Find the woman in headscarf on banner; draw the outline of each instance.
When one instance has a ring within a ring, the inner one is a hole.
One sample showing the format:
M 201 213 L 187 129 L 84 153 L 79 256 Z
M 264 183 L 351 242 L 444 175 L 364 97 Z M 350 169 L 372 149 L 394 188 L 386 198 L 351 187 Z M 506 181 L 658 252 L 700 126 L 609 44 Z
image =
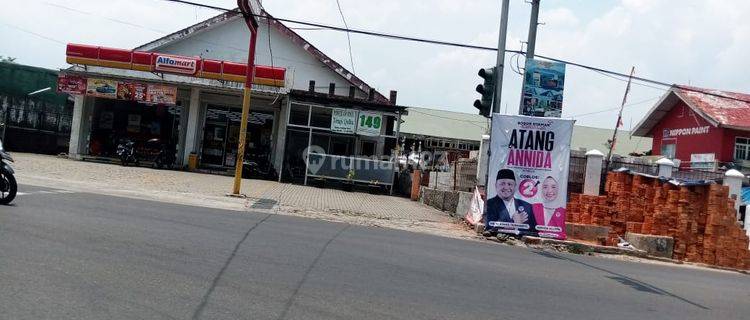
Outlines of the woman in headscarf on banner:
M 560 239 L 565 239 L 565 216 L 566 210 L 563 202 L 559 194 L 559 185 L 557 180 L 551 176 L 547 176 L 542 183 L 542 203 L 536 203 L 532 205 L 533 212 L 537 225 L 536 229 L 540 234 L 540 236 L 554 237 Z

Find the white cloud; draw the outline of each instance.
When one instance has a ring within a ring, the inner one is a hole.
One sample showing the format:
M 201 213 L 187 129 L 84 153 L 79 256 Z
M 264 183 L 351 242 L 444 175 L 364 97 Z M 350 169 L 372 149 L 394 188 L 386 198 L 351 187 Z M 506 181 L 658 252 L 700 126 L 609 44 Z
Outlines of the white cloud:
M 625 0 L 609 2 L 548 0 L 541 3 L 540 21 L 547 23 L 538 29 L 537 54 L 561 58 L 625 73 L 634 65 L 637 75 L 673 83 L 685 83 L 714 88 L 750 92 L 750 85 L 745 74 L 750 68 L 750 40 L 750 1 L 722 0 Z M 146 29 L 108 20 L 114 18 L 149 28 L 172 32 L 214 15 L 216 11 L 152 0 L 113 0 L 104 2 L 91 0 L 36 0 L 5 7 L 0 13 L 0 55 L 18 56 L 19 62 L 54 68 L 64 67 L 64 46 L 2 25 L 9 24 L 64 42 L 78 42 L 128 48 L 153 40 L 161 34 Z M 385 92 L 390 89 L 399 90 L 399 104 L 425 106 L 474 113 L 471 103 L 479 96 L 473 90 L 480 80 L 476 73 L 479 68 L 495 65 L 495 52 L 483 51 L 352 35 L 352 43 L 357 74 L 367 82 Z M 350 26 L 363 29 L 493 47 L 497 44 L 499 2 L 495 0 L 456 1 L 452 0 L 409 1 L 397 0 L 371 1 L 339 0 Z M 568 116 L 612 108 L 620 105 L 625 83 L 573 66 L 568 66 L 564 102 L 564 115 Z M 335 0 L 276 0 L 263 3 L 274 16 L 342 26 Z M 345 34 L 331 31 L 300 32 L 317 47 L 345 66 L 350 65 Z M 522 38 L 525 42 L 528 27 L 529 5 L 522 1 L 511 1 L 508 47 L 517 49 Z M 506 68 L 503 96 L 511 111 L 518 103 L 521 78 Z M 579 124 L 612 127 L 616 111 L 580 117 Z M 638 101 L 660 95 L 661 91 L 634 85 L 629 101 Z M 645 103 L 625 109 L 636 123 L 652 104 Z M 45 1 L 87 11 L 90 15 L 71 12 L 45 5 Z M 225 7 L 235 7 L 235 0 L 195 0 Z M 36 12 L 34 19 L 29 19 L 27 12 Z
M 544 23 L 547 28 L 574 27 L 579 25 L 579 20 L 571 9 L 560 7 L 562 8 L 555 8 L 551 10 L 541 11 L 539 19 L 541 23 Z

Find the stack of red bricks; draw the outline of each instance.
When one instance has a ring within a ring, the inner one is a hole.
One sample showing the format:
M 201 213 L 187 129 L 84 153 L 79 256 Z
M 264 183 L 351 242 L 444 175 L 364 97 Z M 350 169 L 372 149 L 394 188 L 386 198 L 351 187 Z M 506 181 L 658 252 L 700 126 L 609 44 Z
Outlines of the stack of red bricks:
M 572 195 L 568 207 L 567 221 L 574 223 L 589 224 L 610 227 L 610 234 L 605 241 L 607 245 L 616 245 L 619 237 L 628 232 L 672 237 L 675 241 L 673 259 L 689 261 L 742 269 L 750 269 L 750 250 L 748 250 L 748 236 L 737 222 L 733 199 L 729 199 L 728 187 L 714 184 L 701 186 L 677 186 L 652 178 L 624 173 L 609 172 L 605 187 L 606 195 L 602 196 Z

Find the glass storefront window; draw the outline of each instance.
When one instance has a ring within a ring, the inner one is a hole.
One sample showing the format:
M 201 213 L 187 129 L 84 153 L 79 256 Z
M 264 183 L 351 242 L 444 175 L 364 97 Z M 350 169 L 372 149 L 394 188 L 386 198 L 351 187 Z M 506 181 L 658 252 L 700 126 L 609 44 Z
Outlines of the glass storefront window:
M 202 142 L 202 153 L 201 164 L 211 166 L 225 166 L 230 167 L 235 165 L 237 152 L 241 115 L 241 108 L 209 104 L 206 110 L 206 116 L 204 126 L 204 136 Z M 254 160 L 258 163 L 264 163 L 270 161 L 272 134 L 274 117 L 273 113 L 260 111 L 252 111 L 248 117 L 248 122 L 245 151 L 245 158 Z
M 312 111 L 311 126 L 321 128 L 330 128 L 331 126 L 332 113 L 332 109 L 328 108 L 318 107 L 312 107 Z
M 290 124 L 297 125 L 307 126 L 309 118 L 309 105 L 292 104 L 291 107 L 289 121 Z

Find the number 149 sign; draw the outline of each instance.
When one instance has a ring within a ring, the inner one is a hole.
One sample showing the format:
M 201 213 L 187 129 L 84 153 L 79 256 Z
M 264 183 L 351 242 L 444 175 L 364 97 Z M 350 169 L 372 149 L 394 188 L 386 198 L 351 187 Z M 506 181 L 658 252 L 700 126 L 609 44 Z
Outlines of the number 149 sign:
M 357 134 L 371 136 L 379 136 L 381 132 L 382 122 L 382 114 L 376 113 L 364 112 L 360 112 L 359 115 L 357 129 Z

